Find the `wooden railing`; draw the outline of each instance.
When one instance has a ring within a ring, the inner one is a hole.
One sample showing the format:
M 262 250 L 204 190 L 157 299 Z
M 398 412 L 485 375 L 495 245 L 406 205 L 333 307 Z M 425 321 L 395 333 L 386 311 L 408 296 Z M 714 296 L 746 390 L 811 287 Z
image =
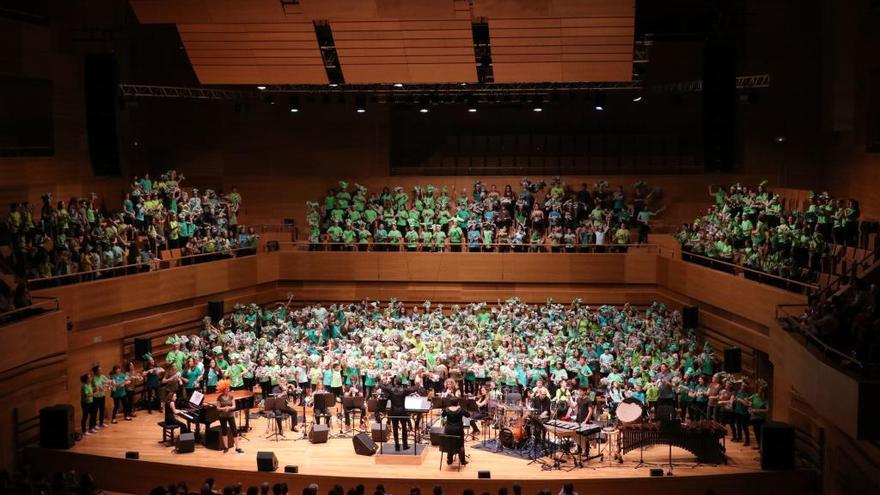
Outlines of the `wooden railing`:
M 141 262 L 56 276 L 32 279 L 28 281 L 29 290 L 34 290 L 117 277 L 187 265 L 256 254 L 257 247 L 244 247 L 221 251 L 161 259 L 155 259 L 148 262 Z
M 406 241 L 381 243 L 377 242 L 361 243 L 320 242 L 316 243 L 307 241 L 287 242 L 278 242 L 279 251 L 306 251 L 319 252 L 324 251 L 347 252 L 466 252 L 470 253 L 505 252 L 514 253 L 518 252 L 529 253 L 574 253 L 583 254 L 602 253 L 606 254 L 625 253 L 632 249 L 657 253 L 660 245 L 652 244 L 638 244 L 630 243 L 626 244 L 554 245 L 548 243 L 534 244 L 488 243 L 481 242 L 475 245 L 466 242 L 452 243 L 447 240 L 441 247 L 431 243 L 424 243 L 420 242 L 412 243 Z
M 659 246 L 660 254 L 675 259 L 691 262 L 698 259 L 698 264 L 737 276 L 741 276 L 747 279 L 804 294 L 809 294 L 819 289 L 819 285 L 800 281 L 779 276 L 723 260 L 685 251 L 667 246 Z
M 0 314 L 0 325 L 12 322 L 21 319 L 48 311 L 59 310 L 59 303 L 58 299 L 54 297 L 32 296 L 30 305 L 23 307 L 14 309 Z

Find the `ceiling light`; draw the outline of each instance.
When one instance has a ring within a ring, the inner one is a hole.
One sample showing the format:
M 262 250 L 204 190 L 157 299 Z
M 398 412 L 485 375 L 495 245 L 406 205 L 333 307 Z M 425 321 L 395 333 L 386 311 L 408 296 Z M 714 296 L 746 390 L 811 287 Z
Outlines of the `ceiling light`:
M 258 87 L 257 85 L 257 89 L 263 91 L 261 90 L 266 90 L 267 88 L 267 87 L 263 85 L 259 85 Z
M 394 84 L 393 85 L 393 86 L 399 88 L 403 87 L 403 84 L 401 83 L 396 83 Z
M 635 97 L 634 97 L 632 101 L 634 102 L 638 102 L 642 101 L 643 97 L 640 95 Z
M 428 113 L 428 108 L 423 108 L 425 107 L 421 108 L 420 108 L 419 112 L 422 113 Z
M 468 108 L 468 112 L 471 113 L 475 113 L 477 112 L 477 108 L 475 108 L 471 107 L 473 108 Z
M 540 107 L 535 107 L 534 109 L 533 107 L 533 112 L 541 112 L 544 110 Z

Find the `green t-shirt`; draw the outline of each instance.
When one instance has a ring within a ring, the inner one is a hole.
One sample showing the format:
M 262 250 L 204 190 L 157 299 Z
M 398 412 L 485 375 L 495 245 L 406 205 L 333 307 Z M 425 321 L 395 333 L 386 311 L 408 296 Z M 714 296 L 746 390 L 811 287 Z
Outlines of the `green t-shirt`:
M 93 378 L 94 391 L 93 395 L 96 397 L 103 398 L 105 395 L 105 391 L 104 387 L 106 383 L 109 379 L 106 375 L 98 375 Z
M 243 375 L 246 370 L 244 366 L 239 363 L 230 366 L 228 370 L 230 382 L 230 386 L 234 388 L 238 387 L 242 387 L 244 384 L 243 379 Z
M 81 401 L 90 405 L 93 401 L 93 386 L 89 383 L 85 383 L 81 385 Z
M 454 225 L 448 229 L 448 236 L 451 243 L 456 244 L 460 244 L 462 239 L 463 233 L 462 229 L 456 225 Z

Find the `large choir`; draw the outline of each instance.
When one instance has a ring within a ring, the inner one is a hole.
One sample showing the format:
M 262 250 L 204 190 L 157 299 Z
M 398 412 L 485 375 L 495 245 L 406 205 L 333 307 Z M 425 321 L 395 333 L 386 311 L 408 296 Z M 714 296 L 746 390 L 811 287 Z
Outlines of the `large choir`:
M 565 305 L 549 300 L 543 304 L 527 304 L 515 298 L 503 301 L 446 306 L 441 304 L 405 305 L 400 301 L 291 306 L 291 302 L 262 306 L 236 305 L 233 312 L 215 323 L 207 317 L 198 335 L 174 335 L 162 366 L 146 354 L 144 371 L 114 369 L 107 378 L 99 367 L 83 377 L 83 432 L 104 421 L 104 392 L 120 400 L 111 417 L 120 409 L 127 420 L 133 413 L 126 392 L 143 379 L 148 408 L 163 400 L 166 423 L 190 429 L 187 408 L 195 398 L 216 409 L 230 448 L 235 440 L 235 411 L 260 406 L 278 420 L 274 432 L 283 437 L 286 418 L 295 432 L 299 410 L 314 423 L 331 422 L 335 416 L 350 429 L 352 413 L 360 412 L 361 429 L 369 415 L 389 420 L 396 449 L 409 449 L 407 395 L 427 397 L 428 409 L 442 407 L 447 433 L 461 437 L 468 428 L 476 436 L 480 420 L 505 448 L 531 447 L 549 428 L 593 432 L 600 428 L 673 418 L 695 428 L 730 426 L 732 439 L 750 445 L 750 428 L 758 436 L 768 409 L 762 382 L 720 372 L 712 345 L 698 339 L 693 328 L 683 329 L 681 314 L 658 302 L 641 310 L 632 305 L 590 307 L 577 300 Z M 573 448 L 584 455 L 590 446 L 574 443 Z M 387 409 L 375 407 L 378 397 L 390 404 Z M 430 426 L 416 418 L 415 430 Z

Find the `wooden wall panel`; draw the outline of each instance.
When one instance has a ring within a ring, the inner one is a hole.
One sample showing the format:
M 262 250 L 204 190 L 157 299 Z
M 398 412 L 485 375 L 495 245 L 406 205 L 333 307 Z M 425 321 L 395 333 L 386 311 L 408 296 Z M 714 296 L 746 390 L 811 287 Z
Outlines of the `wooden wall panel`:
M 67 340 L 65 326 L 65 317 L 63 311 L 53 311 L 48 313 L 5 325 L 0 330 L 0 373 L 4 373 L 19 367 L 52 355 L 62 354 L 67 351 Z
M 775 308 L 781 304 L 803 304 L 807 301 L 804 296 L 737 277 L 715 270 L 679 260 L 658 257 L 658 284 L 666 289 L 683 294 L 701 303 L 711 305 L 767 327 L 775 324 Z
M 248 288 L 260 284 L 274 282 L 277 277 L 275 254 L 270 253 L 257 256 L 251 256 L 175 268 L 154 272 L 35 291 L 35 295 L 58 297 L 62 306 L 77 326 L 112 316 L 219 293 Z
M 279 292 L 288 291 L 296 295 L 296 300 L 309 302 L 378 300 L 385 302 L 393 298 L 410 303 L 429 301 L 446 304 L 478 302 L 494 302 L 515 296 L 530 304 L 544 303 L 550 297 L 559 302 L 568 303 L 577 298 L 582 299 L 585 304 L 596 305 L 608 304 L 621 305 L 627 302 L 639 305 L 649 305 L 653 302 L 662 300 L 652 287 L 631 287 L 609 286 L 598 288 L 589 285 L 567 284 L 517 283 L 458 283 L 454 282 L 434 283 L 380 281 L 376 282 L 349 282 L 310 281 L 306 282 L 282 282 L 279 286 Z
M 647 253 L 582 255 L 557 253 L 551 255 L 536 253 L 400 253 L 303 252 L 280 252 L 279 257 L 279 276 L 281 280 L 322 280 L 355 281 L 395 280 L 402 281 L 473 282 L 500 281 L 512 283 L 517 282 L 617 284 L 656 284 L 656 255 Z

